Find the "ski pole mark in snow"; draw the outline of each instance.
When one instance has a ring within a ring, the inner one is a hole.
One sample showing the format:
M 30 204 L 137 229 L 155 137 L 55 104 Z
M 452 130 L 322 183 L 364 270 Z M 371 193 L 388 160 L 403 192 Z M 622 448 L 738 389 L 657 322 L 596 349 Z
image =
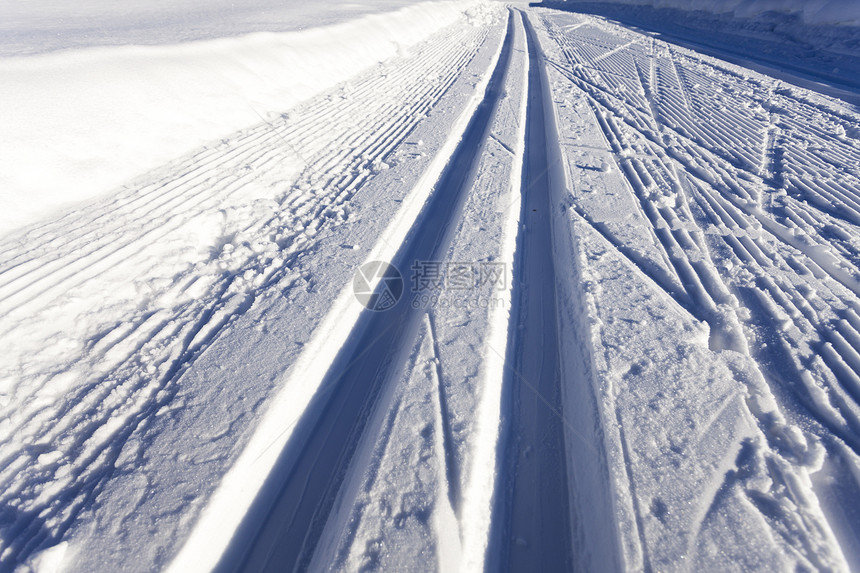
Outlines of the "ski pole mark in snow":
M 448 404 L 447 392 L 443 385 L 444 377 L 442 371 L 442 365 L 438 343 L 438 339 L 434 334 L 433 320 L 429 312 L 425 317 L 427 334 L 432 344 L 432 362 L 434 369 L 433 374 L 436 384 L 436 398 L 438 402 L 438 418 L 437 423 L 438 431 L 441 436 L 441 450 L 444 461 L 442 465 L 446 479 L 445 493 L 452 508 L 458 508 L 460 504 L 461 490 L 460 485 L 461 481 L 460 477 L 461 473 L 456 455 L 456 447 L 452 427 L 452 417 L 450 408 Z

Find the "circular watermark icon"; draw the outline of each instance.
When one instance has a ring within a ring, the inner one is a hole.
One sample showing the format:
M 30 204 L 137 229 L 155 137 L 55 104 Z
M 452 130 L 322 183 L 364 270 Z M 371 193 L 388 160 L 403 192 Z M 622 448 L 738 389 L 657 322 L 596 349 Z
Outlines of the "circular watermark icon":
M 356 299 L 364 306 L 372 311 L 385 311 L 395 306 L 402 296 L 404 288 L 404 282 L 401 274 L 397 268 L 383 261 L 371 261 L 364 264 L 356 271 L 353 281 L 353 289 Z

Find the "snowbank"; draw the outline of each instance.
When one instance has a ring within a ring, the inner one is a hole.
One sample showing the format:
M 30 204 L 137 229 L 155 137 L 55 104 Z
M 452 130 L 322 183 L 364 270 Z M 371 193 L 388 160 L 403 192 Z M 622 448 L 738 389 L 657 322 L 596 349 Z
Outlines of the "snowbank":
M 142 173 L 231 132 L 277 114 L 364 69 L 405 50 L 456 19 L 469 4 L 453 1 L 427 2 L 326 27 L 278 34 L 264 33 L 169 46 L 128 46 L 93 48 L 26 57 L 0 58 L 0 132 L 4 136 L 0 160 L 0 233 L 37 221 L 58 208 L 105 194 Z
M 0 57 L 41 54 L 55 51 L 100 46 L 139 45 L 165 45 L 238 36 L 256 32 L 288 32 L 331 25 L 356 19 L 369 14 L 391 12 L 416 2 L 408 0 L 318 0 L 312 3 L 301 0 L 161 0 L 134 1 L 80 0 L 72 3 L 62 0 L 28 0 L 24 2 L 0 2 Z
M 716 14 L 729 13 L 742 18 L 751 18 L 766 12 L 776 12 L 799 16 L 807 24 L 839 24 L 860 26 L 860 4 L 854 0 L 621 0 L 620 3 L 653 6 L 659 8 L 672 8 L 688 10 L 699 10 Z

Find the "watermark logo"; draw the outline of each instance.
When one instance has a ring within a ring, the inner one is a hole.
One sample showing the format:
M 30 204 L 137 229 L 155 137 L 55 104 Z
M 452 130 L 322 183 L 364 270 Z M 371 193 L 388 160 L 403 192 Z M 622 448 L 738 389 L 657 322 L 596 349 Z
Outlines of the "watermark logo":
M 404 288 L 403 277 L 397 268 L 383 261 L 371 261 L 364 264 L 356 271 L 353 281 L 353 289 L 356 299 L 369 310 L 378 312 L 387 310 L 395 306 L 402 296 Z
M 505 307 L 506 301 L 505 296 L 497 296 L 499 292 L 506 291 L 508 284 L 508 269 L 506 263 L 481 261 L 457 261 L 415 260 L 411 266 L 410 284 L 412 296 L 411 307 L 415 309 L 450 307 L 466 309 L 481 308 L 487 309 Z M 383 311 L 391 309 L 400 301 L 405 289 L 405 282 L 399 270 L 391 264 L 380 261 L 371 261 L 361 266 L 353 277 L 353 290 L 358 302 L 372 311 Z
M 430 292 L 446 290 L 451 291 L 462 291 L 479 290 L 483 288 L 499 291 L 507 290 L 507 268 L 505 263 L 499 262 L 487 262 L 420 260 L 416 260 L 411 267 L 411 273 L 412 293 Z

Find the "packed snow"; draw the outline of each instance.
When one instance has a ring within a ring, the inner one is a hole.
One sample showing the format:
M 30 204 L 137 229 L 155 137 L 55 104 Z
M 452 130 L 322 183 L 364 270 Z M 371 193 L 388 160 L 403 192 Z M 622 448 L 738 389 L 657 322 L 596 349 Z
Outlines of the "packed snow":
M 42 214 L 107 194 L 141 174 L 195 149 L 216 143 L 222 136 L 260 121 L 272 121 L 289 108 L 353 76 L 355 72 L 391 58 L 440 27 L 453 22 L 462 11 L 456 1 L 432 4 L 413 4 L 395 11 L 298 31 L 278 33 L 264 32 L 181 44 L 109 46 L 0 59 L 0 73 L 5 80 L 0 85 L 0 128 L 7 143 L 0 160 L 0 188 L 13 191 L 0 196 L 0 225 L 8 229 L 37 221 Z
M 613 3 L 651 6 L 657 8 L 674 8 L 691 11 L 700 11 L 715 14 L 729 13 L 735 17 L 746 19 L 755 18 L 767 13 L 775 13 L 798 17 L 806 24 L 817 24 L 860 25 L 860 5 L 853 0 L 621 0 Z
M 119 10 L 95 0 L 73 7 L 36 0 L 0 8 L 0 344 L 0 572 L 378 570 L 850 571 L 860 567 L 860 197 L 860 11 L 846 0 L 734 0 L 597 2 L 578 0 L 535 6 L 476 0 L 295 3 L 149 2 Z

